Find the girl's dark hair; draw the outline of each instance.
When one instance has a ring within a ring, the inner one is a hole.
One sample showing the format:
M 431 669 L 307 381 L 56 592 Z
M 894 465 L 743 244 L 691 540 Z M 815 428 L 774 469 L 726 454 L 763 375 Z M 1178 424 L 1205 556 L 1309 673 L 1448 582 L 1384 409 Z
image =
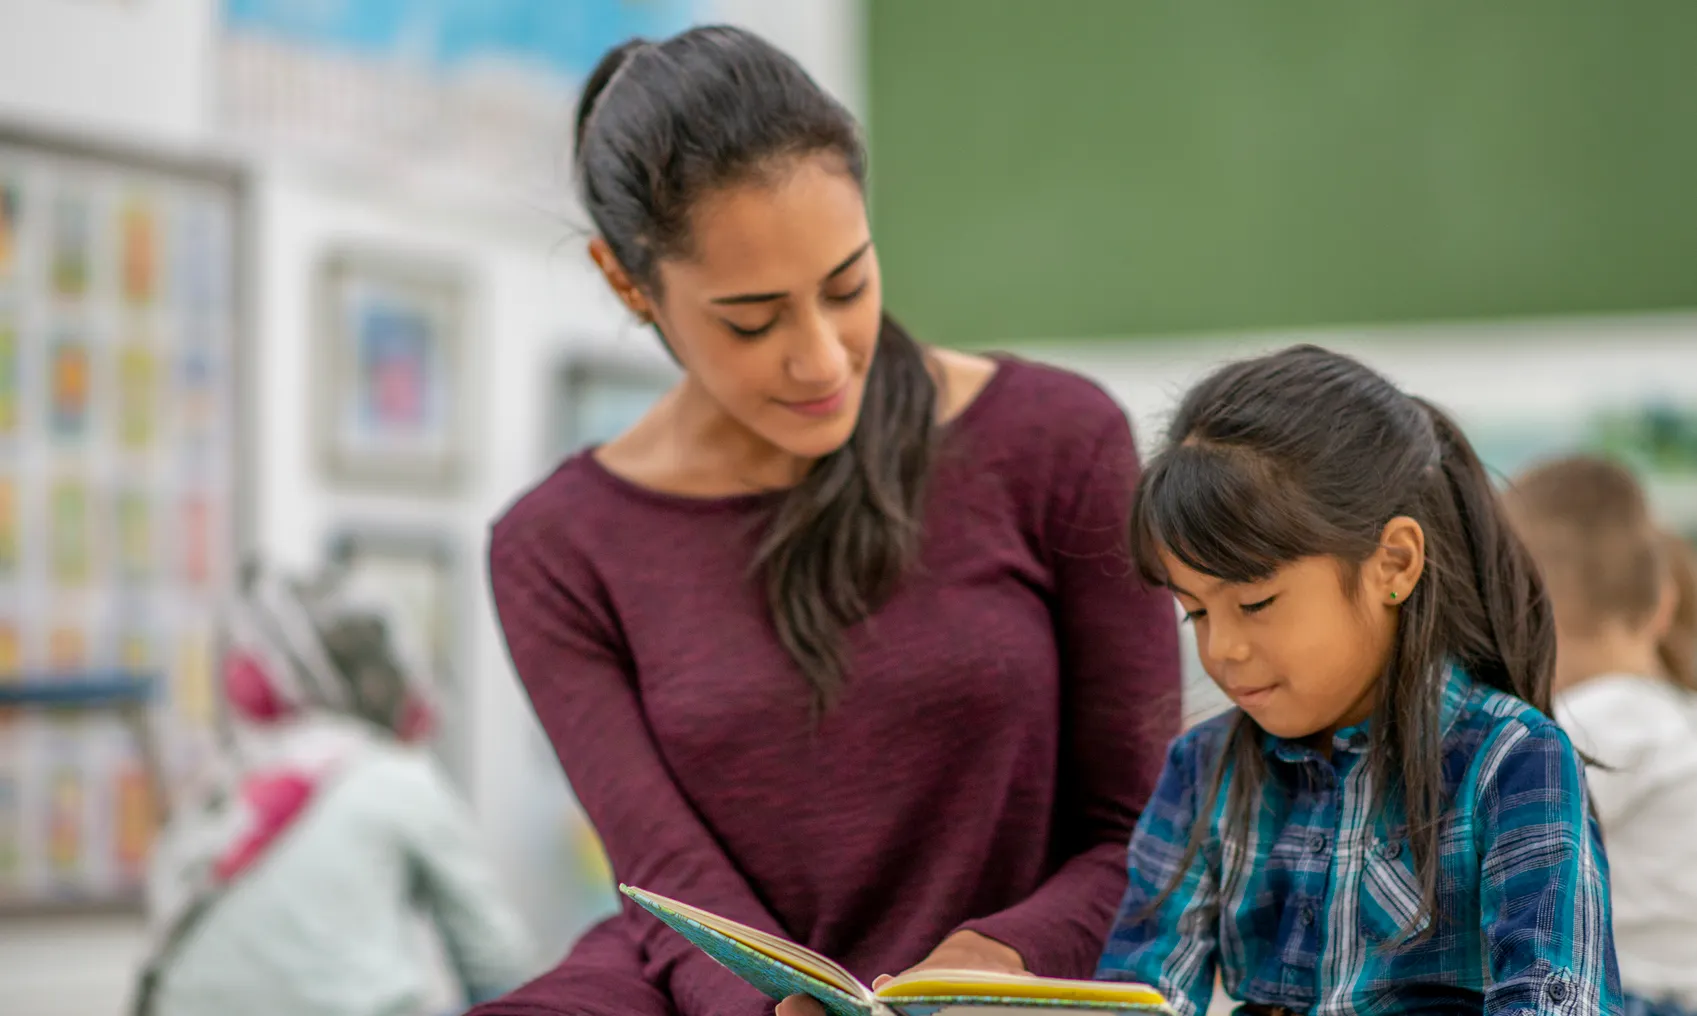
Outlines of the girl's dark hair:
M 1315 346 L 1301 346 L 1222 367 L 1191 390 L 1176 411 L 1167 446 L 1145 469 L 1133 509 L 1132 538 L 1140 569 L 1152 583 L 1166 584 L 1158 553 L 1162 548 L 1193 570 L 1231 582 L 1263 581 L 1282 566 L 1305 557 L 1330 556 L 1343 563 L 1348 578 L 1377 550 L 1385 524 L 1401 515 L 1417 521 L 1426 535 L 1423 577 L 1401 605 L 1392 649 L 1370 724 L 1369 759 L 1379 808 L 1402 806 L 1426 913 L 1435 915 L 1443 789 L 1440 717 L 1443 683 L 1451 660 L 1478 680 L 1521 698 L 1548 715 L 1555 645 L 1552 615 L 1539 573 L 1507 520 L 1486 470 L 1458 426 L 1436 406 L 1408 395 L 1356 360 Z M 1229 766 L 1234 772 L 1226 808 L 1227 829 L 1244 829 L 1252 821 L 1267 767 L 1254 722 L 1241 712 L 1229 732 L 1205 803 L 1192 830 L 1183 871 L 1201 848 Z
M 658 262 L 690 251 L 692 212 L 703 197 L 725 187 L 773 178 L 800 157 L 829 155 L 864 189 L 867 159 L 860 129 L 848 111 L 819 87 L 793 59 L 749 32 L 730 27 L 697 27 L 656 44 L 635 39 L 609 51 L 590 75 L 580 99 L 576 120 L 576 169 L 582 200 L 596 228 L 633 282 L 658 296 Z M 887 315 L 883 317 L 857 428 L 846 445 L 818 460 L 800 484 L 786 493 L 755 556 L 779 638 L 811 688 L 816 710 L 826 707 L 841 689 L 846 667 L 842 632 L 884 601 L 917 556 L 924 489 L 931 458 L 936 392 L 924 349 Z

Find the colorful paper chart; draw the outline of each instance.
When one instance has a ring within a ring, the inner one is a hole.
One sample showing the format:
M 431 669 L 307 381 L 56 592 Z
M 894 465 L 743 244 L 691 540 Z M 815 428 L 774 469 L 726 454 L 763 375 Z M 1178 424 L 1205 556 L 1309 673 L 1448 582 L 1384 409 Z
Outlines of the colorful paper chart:
M 9 280 L 16 274 L 20 248 L 19 228 L 22 207 L 21 192 L 17 181 L 7 178 L 0 178 L 0 284 Z
M 155 556 L 150 498 L 144 489 L 129 488 L 120 491 L 114 502 L 114 514 L 119 575 L 125 582 L 138 583 L 147 581 L 153 573 Z
M 157 223 L 152 205 L 145 200 L 137 198 L 126 203 L 121 213 L 122 289 L 126 301 L 134 305 L 147 305 L 154 302 L 158 283 L 159 261 Z
M 91 352 L 87 341 L 79 334 L 68 331 L 61 334 L 53 343 L 50 350 L 49 369 L 50 423 L 53 433 L 62 438 L 80 438 L 86 434 L 91 406 L 92 371 Z
M 92 569 L 92 533 L 88 486 L 82 479 L 70 478 L 56 481 L 51 490 L 50 541 L 52 577 L 57 584 L 65 586 L 80 586 L 90 581 Z
M 117 360 L 118 384 L 118 410 L 119 442 L 130 450 L 146 449 L 152 442 L 157 426 L 158 401 L 157 378 L 157 356 L 153 346 L 144 340 L 137 339 L 124 344 L 119 350 Z
M 21 558 L 21 524 L 17 482 L 11 475 L 0 475 L 0 580 L 10 579 L 18 572 Z
M 21 377 L 20 346 L 16 322 L 4 312 L 0 310 L 0 438 L 8 437 L 17 433 L 21 423 Z
M 139 884 L 144 877 L 148 850 L 153 836 L 153 818 L 152 795 L 147 777 L 138 760 L 133 755 L 121 761 L 114 776 L 115 819 L 114 852 L 120 879 L 127 884 Z
M 145 870 L 157 779 L 178 780 L 214 731 L 213 662 L 218 607 L 233 580 L 230 512 L 236 496 L 234 361 L 240 319 L 234 286 L 242 271 L 241 183 L 235 171 L 72 141 L 0 129 L 0 682 L 73 680 L 114 669 L 159 679 L 150 728 L 160 736 L 157 753 L 136 751 L 135 730 L 112 715 L 74 708 L 0 716 L 0 896 L 44 906 L 134 892 Z
M 52 231 L 51 281 L 55 293 L 62 298 L 76 299 L 85 295 L 90 287 L 92 255 L 92 229 L 91 210 L 86 199 L 79 195 L 60 195 L 53 203 Z
M 15 772 L 0 773 L 0 890 L 9 895 L 14 894 L 22 878 L 23 850 L 20 782 Z M 14 735 L 12 730 L 0 730 L 0 736 Z
M 0 681 L 11 681 L 21 677 L 22 659 L 21 630 L 16 619 L 9 617 L 0 617 Z

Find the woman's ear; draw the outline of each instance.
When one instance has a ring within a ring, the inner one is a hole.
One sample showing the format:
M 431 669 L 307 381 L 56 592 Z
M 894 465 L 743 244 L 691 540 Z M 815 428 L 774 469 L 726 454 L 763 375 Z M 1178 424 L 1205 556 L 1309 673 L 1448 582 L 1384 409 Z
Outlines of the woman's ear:
M 588 253 L 620 300 L 634 316 L 644 323 L 652 323 L 654 315 L 649 300 L 628 274 L 603 237 L 598 235 L 591 239 L 588 246 Z
M 1423 575 L 1425 562 L 1424 531 L 1418 522 L 1406 516 L 1397 516 L 1385 524 L 1379 539 L 1379 547 L 1368 560 L 1362 572 L 1365 589 L 1370 599 L 1386 606 L 1396 606 L 1407 602 Z

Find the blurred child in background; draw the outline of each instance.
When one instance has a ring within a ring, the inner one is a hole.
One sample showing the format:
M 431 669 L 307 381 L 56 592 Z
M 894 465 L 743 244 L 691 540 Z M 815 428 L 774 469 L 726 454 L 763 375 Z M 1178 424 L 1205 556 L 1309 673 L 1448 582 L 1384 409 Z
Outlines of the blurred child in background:
M 1534 468 L 1513 484 L 1507 498 L 1513 518 L 1546 578 L 1557 627 L 1556 717 L 1579 747 L 1600 764 L 1590 769 L 1589 780 L 1610 856 L 1615 929 L 1629 1016 L 1677 1016 L 1697 1012 L 1697 633 L 1697 577 L 1689 546 L 1655 526 L 1642 488 L 1625 468 L 1601 459 L 1574 456 Z
M 309 586 L 253 571 L 229 622 L 224 688 L 234 730 L 231 775 L 221 798 L 180 810 L 164 831 L 156 850 L 149 903 L 158 943 L 143 972 L 135 1006 L 136 1016 L 403 1016 L 427 1011 L 431 956 L 417 932 L 419 910 L 432 917 L 469 1003 L 507 991 L 533 972 L 526 932 L 506 902 L 477 840 L 473 819 L 423 746 L 431 726 L 431 712 L 419 684 L 397 657 L 381 613 L 347 600 L 332 577 Z

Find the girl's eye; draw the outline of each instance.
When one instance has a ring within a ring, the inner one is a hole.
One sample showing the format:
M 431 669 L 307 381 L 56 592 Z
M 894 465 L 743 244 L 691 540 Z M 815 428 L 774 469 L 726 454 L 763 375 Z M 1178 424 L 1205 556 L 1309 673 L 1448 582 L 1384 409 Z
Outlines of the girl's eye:
M 826 299 L 831 302 L 839 304 L 850 304 L 864 294 L 867 288 L 868 282 L 864 279 L 856 288 L 849 292 L 842 294 L 827 294 Z
M 1241 605 L 1240 609 L 1247 614 L 1252 614 L 1257 613 L 1271 605 L 1277 596 L 1270 596 L 1262 600 L 1248 604 Z
M 723 322 L 731 332 L 741 338 L 750 339 L 761 337 L 771 331 L 776 322 L 776 317 L 773 320 L 755 328 L 746 328 L 728 321 Z
M 1192 611 L 1187 611 L 1182 618 L 1182 623 L 1192 623 L 1206 616 L 1206 611 L 1200 608 Z

